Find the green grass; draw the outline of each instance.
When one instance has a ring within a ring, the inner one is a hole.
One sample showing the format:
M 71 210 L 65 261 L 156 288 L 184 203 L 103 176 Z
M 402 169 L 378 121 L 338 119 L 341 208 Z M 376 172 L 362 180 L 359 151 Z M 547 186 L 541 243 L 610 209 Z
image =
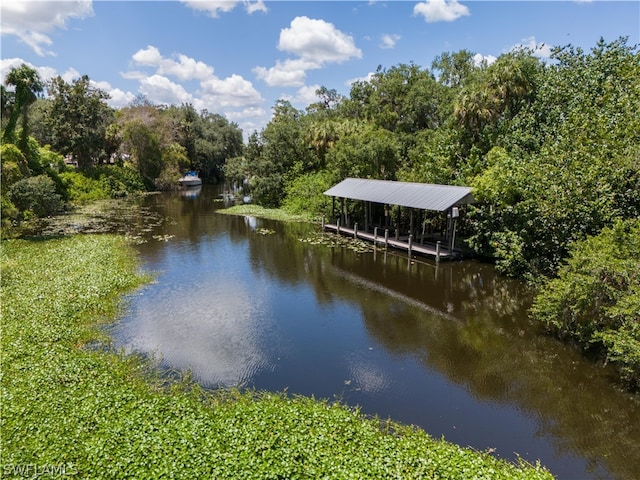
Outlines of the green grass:
M 370 418 L 339 404 L 279 394 L 226 390 L 206 392 L 187 378 L 169 381 L 160 377 L 150 362 L 99 347 L 109 340 L 98 326 L 117 317 L 120 295 L 147 280 L 136 274 L 136 258 L 122 237 L 102 235 L 78 236 L 44 241 L 3 241 L 1 248 L 2 278 L 1 474 L 3 478 L 62 473 L 80 478 L 214 478 L 218 479 L 269 478 L 428 478 L 547 479 L 553 477 L 542 467 L 502 462 L 488 454 L 465 449 L 431 437 L 420 430 Z

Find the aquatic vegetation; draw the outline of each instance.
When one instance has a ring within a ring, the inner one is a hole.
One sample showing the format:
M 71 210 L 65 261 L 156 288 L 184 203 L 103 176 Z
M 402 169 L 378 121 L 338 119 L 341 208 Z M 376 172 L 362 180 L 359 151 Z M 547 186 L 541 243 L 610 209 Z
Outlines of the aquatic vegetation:
M 149 279 L 136 273 L 136 258 L 123 235 L 76 235 L 58 239 L 4 241 L 1 246 L 3 316 L 2 331 L 1 421 L 3 444 L 2 466 L 4 477 L 19 477 L 29 465 L 38 471 L 71 474 L 81 478 L 329 478 L 426 478 L 549 479 L 553 477 L 542 466 L 502 461 L 485 452 L 478 452 L 434 439 L 420 429 L 365 416 L 359 411 L 337 403 L 276 393 L 230 390 L 206 391 L 191 380 L 187 372 L 180 378 L 160 374 L 151 361 L 109 350 L 109 337 L 98 326 L 114 319 L 121 307 L 120 294 L 130 291 Z
M 238 205 L 216 211 L 218 213 L 230 215 L 251 216 L 267 219 L 291 222 L 313 222 L 318 221 L 313 216 L 307 215 L 299 215 L 289 213 L 282 209 L 277 209 L 267 208 L 252 204 L 247 204 L 243 205 Z
M 375 248 L 373 244 L 362 240 L 326 232 L 319 232 L 300 239 L 301 242 L 313 245 L 320 245 L 332 248 L 344 248 L 360 254 L 372 252 Z

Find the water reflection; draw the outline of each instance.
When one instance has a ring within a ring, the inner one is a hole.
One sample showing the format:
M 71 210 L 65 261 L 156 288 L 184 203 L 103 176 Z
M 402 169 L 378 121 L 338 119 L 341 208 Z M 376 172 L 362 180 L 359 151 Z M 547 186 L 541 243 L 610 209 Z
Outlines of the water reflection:
M 165 218 L 139 248 L 146 268 L 157 272 L 158 280 L 132 299 L 130 311 L 120 326 L 119 340 L 129 348 L 160 355 L 168 366 L 193 370 L 197 379 L 206 385 L 243 385 L 328 398 L 339 397 L 345 402 L 361 404 L 363 411 L 422 426 L 431 434 L 480 449 L 495 448 L 499 456 L 543 461 L 559 478 L 640 478 L 640 408 L 636 398 L 615 389 L 607 368 L 596 367 L 572 349 L 540 334 L 525 315 L 532 296 L 524 284 L 497 277 L 491 266 L 475 262 L 435 263 L 414 261 L 382 250 L 365 254 L 301 242 L 316 227 L 282 224 L 253 218 L 229 217 L 215 213 L 223 204 L 205 190 L 195 200 L 174 195 L 151 197 L 149 206 Z M 174 235 L 169 242 L 153 241 L 152 234 Z

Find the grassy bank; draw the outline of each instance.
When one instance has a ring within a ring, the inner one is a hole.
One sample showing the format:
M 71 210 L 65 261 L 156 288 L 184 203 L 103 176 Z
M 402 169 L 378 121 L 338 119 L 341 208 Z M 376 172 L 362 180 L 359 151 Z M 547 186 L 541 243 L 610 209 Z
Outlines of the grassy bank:
M 44 241 L 5 241 L 2 245 L 2 375 L 1 379 L 2 477 L 74 475 L 78 478 L 336 478 L 515 478 L 532 479 L 553 478 L 544 469 L 523 464 L 515 465 L 430 437 L 422 431 L 369 418 L 339 405 L 306 398 L 289 398 L 279 394 L 228 391 L 206 392 L 188 380 L 163 382 L 147 362 L 97 347 L 109 340 L 96 326 L 113 319 L 118 311 L 118 296 L 145 281 L 135 273 L 135 258 L 121 236 L 82 236 Z

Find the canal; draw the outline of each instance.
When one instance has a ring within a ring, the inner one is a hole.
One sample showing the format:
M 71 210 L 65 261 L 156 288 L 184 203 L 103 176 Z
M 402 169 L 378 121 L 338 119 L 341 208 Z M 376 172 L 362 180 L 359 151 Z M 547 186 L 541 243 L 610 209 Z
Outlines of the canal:
M 522 283 L 497 276 L 492 266 L 471 260 L 435 263 L 426 259 L 409 260 L 405 253 L 353 250 L 333 241 L 315 225 L 285 223 L 218 213 L 225 207 L 216 188 L 206 186 L 198 194 L 168 193 L 148 196 L 141 207 L 158 220 L 136 237 L 144 270 L 154 273 L 155 281 L 128 298 L 125 316 L 112 329 L 118 347 L 156 357 L 164 369 L 190 372 L 204 387 L 235 386 L 325 398 L 360 407 L 364 413 L 423 427 L 430 435 L 510 459 L 539 460 L 561 479 L 640 478 L 640 401 L 616 387 L 611 370 L 588 361 L 574 349 L 546 336 L 526 316 L 532 292 Z

